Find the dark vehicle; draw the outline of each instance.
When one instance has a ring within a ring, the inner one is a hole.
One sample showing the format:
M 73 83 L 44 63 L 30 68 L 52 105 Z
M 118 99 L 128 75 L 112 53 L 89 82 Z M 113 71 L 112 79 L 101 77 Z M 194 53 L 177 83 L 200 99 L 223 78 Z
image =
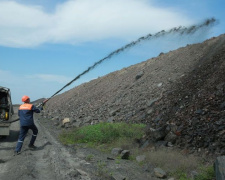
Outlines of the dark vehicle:
M 1 87 L 0 85 L 0 136 L 5 136 L 9 135 L 10 131 L 10 123 L 7 122 L 11 120 L 13 114 L 14 114 L 11 98 L 11 96 L 10 89 L 5 87 Z

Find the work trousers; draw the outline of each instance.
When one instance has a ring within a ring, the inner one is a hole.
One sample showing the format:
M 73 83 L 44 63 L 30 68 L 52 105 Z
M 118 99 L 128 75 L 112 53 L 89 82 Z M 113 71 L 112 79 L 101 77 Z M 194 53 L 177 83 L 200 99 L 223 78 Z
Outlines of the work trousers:
M 16 148 L 16 152 L 20 152 L 23 145 L 24 140 L 27 134 L 29 129 L 31 129 L 33 132 L 33 134 L 31 138 L 30 143 L 29 145 L 33 145 L 36 139 L 38 132 L 38 131 L 37 127 L 33 124 L 34 125 L 26 126 L 21 126 L 20 128 L 20 132 L 19 137 Z

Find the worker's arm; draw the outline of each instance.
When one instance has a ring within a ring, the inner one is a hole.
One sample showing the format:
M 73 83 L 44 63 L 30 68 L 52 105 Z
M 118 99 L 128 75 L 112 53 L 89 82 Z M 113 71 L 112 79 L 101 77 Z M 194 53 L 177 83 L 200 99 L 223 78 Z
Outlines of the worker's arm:
M 36 113 L 40 113 L 41 111 L 42 109 L 43 111 L 43 107 L 41 107 L 37 108 L 37 107 L 33 105 L 32 108 L 32 110 Z

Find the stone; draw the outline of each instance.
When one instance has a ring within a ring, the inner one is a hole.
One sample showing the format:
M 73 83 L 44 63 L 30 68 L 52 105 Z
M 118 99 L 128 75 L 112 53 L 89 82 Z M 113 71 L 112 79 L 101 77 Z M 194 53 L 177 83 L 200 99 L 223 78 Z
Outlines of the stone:
M 165 128 L 160 128 L 152 132 L 152 136 L 155 141 L 163 140 L 166 135 L 165 130 Z
M 169 132 L 166 136 L 164 140 L 172 143 L 173 145 L 175 143 L 177 138 L 176 134 L 172 133 L 174 132 Z
M 110 116 L 115 116 L 118 111 L 119 113 L 120 109 L 120 108 L 112 110 L 109 112 Z
M 148 115 L 152 114 L 153 110 L 154 109 L 149 109 L 147 112 Z
M 195 111 L 195 113 L 200 115 L 204 113 L 204 111 L 200 109 L 199 109 Z
M 156 101 L 158 101 L 158 98 L 155 99 L 151 100 L 150 99 L 147 103 L 148 108 L 149 107 L 153 106 Z
M 59 116 L 55 116 L 57 117 L 54 117 L 50 120 L 54 121 L 58 121 L 59 120 Z
M 156 86 L 161 87 L 163 83 L 160 83 Z
M 166 178 L 167 176 L 166 172 L 164 171 L 160 168 L 154 168 L 154 172 L 156 177 L 161 178 Z
M 135 79 L 137 80 L 141 78 L 144 74 L 144 73 L 145 72 L 141 71 L 136 75 Z
M 149 140 L 145 140 L 139 147 L 141 148 L 145 148 L 149 146 L 150 144 Z
M 59 126 L 59 122 L 54 122 L 54 126 Z
M 217 158 L 214 165 L 216 177 L 216 180 L 224 180 L 225 178 L 225 156 L 219 156 L 221 157 L 217 157 Z
M 109 117 L 107 121 L 107 122 L 112 123 L 114 122 L 114 117 Z
M 173 147 L 174 145 L 170 142 L 168 142 L 167 145 L 167 147 Z
M 78 127 L 77 128 L 81 126 L 81 122 L 79 121 L 75 122 L 71 125 L 74 127 Z
M 146 156 L 145 155 L 141 155 L 136 157 L 136 161 L 139 163 L 145 161 L 146 160 Z
M 130 151 L 128 150 L 123 150 L 121 153 L 121 159 L 125 159 L 128 160 L 130 155 Z
M 70 123 L 70 118 L 64 118 L 62 122 L 63 127 L 66 123 Z
M 111 154 L 115 155 L 116 156 L 120 155 L 123 150 L 124 149 L 118 148 L 114 148 L 111 150 Z
M 92 119 L 92 117 L 91 116 L 87 116 L 89 117 L 85 117 L 83 120 L 83 123 L 91 123 Z
M 220 106 L 221 111 L 222 110 L 225 109 L 225 102 L 223 102 Z

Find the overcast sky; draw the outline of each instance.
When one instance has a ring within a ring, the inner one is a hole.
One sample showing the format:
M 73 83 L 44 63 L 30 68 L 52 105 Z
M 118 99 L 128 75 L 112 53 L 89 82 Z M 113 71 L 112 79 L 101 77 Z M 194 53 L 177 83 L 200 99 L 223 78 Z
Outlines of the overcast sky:
M 83 82 L 86 82 L 111 72 L 146 60 L 157 55 L 161 52 L 166 52 L 188 44 L 200 42 L 213 36 L 217 36 L 225 32 L 224 14 L 225 1 L 221 0 L 214 1 L 210 0 L 172 0 L 168 1 L 158 0 L 67 0 L 37 0 L 33 1 L 27 0 L 0 0 L 0 86 L 4 86 L 10 88 L 12 92 L 13 103 L 21 103 L 21 96 L 28 95 L 33 100 L 44 97 L 49 97 L 77 75 L 82 72 L 98 60 L 106 56 L 112 51 L 144 35 L 180 26 L 188 26 L 200 23 L 207 18 L 215 17 L 219 23 L 215 26 L 202 32 L 198 32 L 190 36 L 173 36 L 145 42 L 107 61 L 72 85 L 67 90 Z

